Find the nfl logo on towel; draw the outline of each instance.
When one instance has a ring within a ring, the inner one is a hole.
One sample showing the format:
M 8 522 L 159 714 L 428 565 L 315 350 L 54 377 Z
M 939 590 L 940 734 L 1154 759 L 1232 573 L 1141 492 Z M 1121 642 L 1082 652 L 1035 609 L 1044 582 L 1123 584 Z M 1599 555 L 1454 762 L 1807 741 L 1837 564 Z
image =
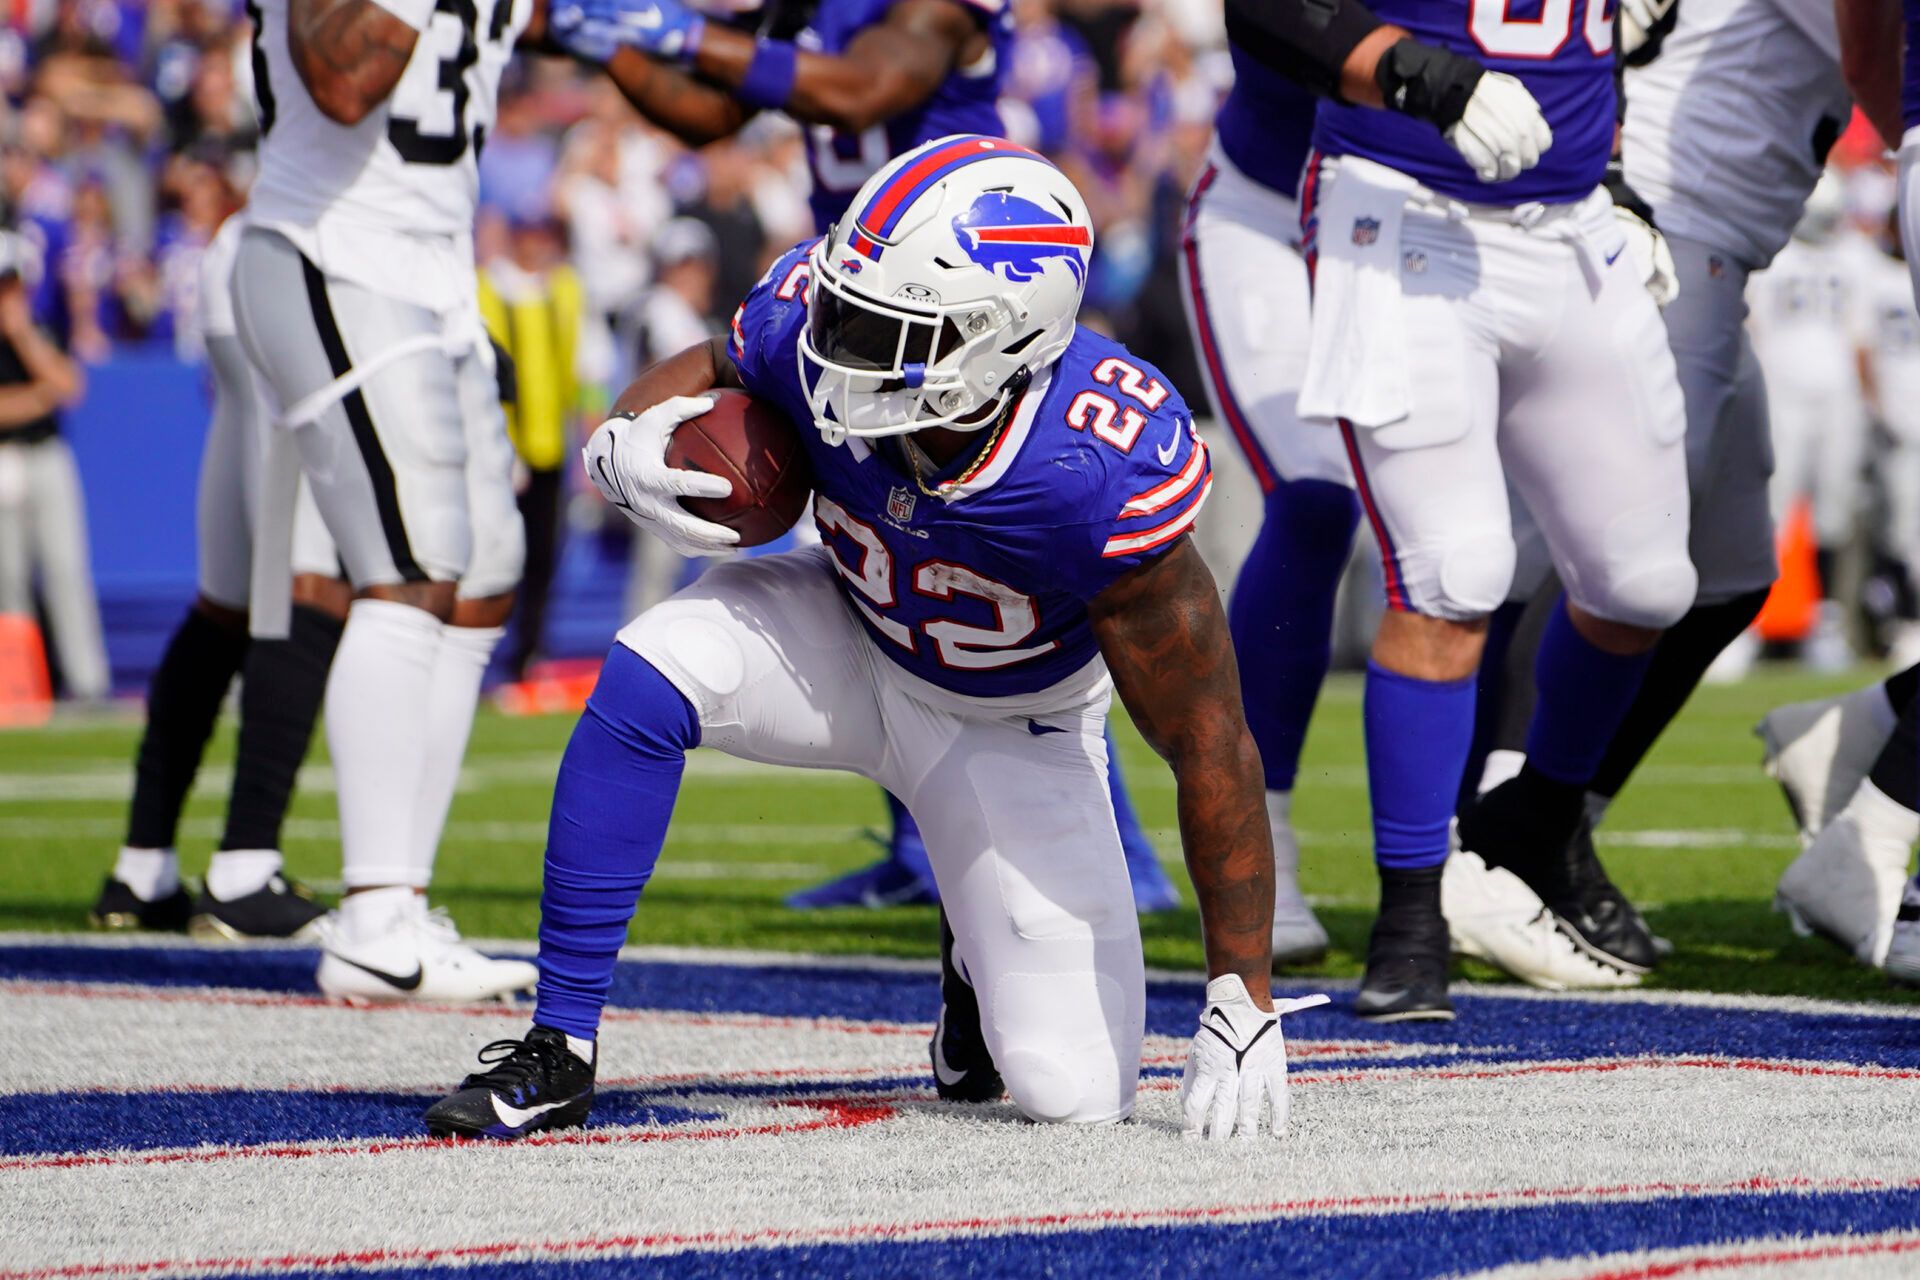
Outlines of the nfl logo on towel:
M 892 520 L 903 524 L 912 520 L 916 502 L 916 495 L 904 486 L 895 486 L 890 491 L 887 506 L 888 515 Z
M 1354 245 L 1362 247 L 1373 245 L 1378 240 L 1381 223 L 1377 218 L 1362 216 L 1355 219 L 1352 230 L 1352 241 Z

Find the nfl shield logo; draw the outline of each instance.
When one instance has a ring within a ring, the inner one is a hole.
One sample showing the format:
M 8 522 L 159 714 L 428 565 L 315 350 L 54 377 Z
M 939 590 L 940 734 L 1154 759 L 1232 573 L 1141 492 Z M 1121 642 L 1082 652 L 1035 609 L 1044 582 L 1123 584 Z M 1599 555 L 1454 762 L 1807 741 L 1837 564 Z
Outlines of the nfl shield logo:
M 1362 247 L 1373 245 L 1377 241 L 1381 225 L 1379 219 L 1363 216 L 1355 219 L 1351 235 L 1353 244 Z
M 897 523 L 904 524 L 911 521 L 916 503 L 916 495 L 904 486 L 895 486 L 890 491 L 887 506 L 888 517 Z

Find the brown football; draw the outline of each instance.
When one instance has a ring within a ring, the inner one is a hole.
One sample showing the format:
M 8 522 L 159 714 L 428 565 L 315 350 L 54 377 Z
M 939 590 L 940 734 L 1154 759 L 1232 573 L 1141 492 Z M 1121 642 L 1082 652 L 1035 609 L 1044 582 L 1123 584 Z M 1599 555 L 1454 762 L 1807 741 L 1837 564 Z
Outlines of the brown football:
M 762 546 L 786 533 L 804 515 L 814 478 L 798 428 L 778 407 L 738 390 L 721 390 L 711 411 L 678 425 L 670 438 L 666 456 L 667 465 L 725 476 L 735 487 L 728 498 L 682 498 L 681 504 L 697 517 L 734 528 L 740 533 L 740 547 Z

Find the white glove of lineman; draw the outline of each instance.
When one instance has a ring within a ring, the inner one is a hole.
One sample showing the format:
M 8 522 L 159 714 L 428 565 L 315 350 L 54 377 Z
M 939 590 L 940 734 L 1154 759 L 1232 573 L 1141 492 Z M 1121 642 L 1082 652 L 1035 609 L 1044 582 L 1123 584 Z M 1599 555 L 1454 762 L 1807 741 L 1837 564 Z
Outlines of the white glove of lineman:
M 1519 79 L 1504 73 L 1488 71 L 1477 83 L 1460 120 L 1445 131 L 1445 140 L 1458 151 L 1482 182 L 1507 182 L 1536 165 L 1552 144 L 1552 133 L 1535 99 Z
M 682 497 L 725 498 L 733 492 L 732 482 L 723 476 L 669 467 L 665 457 L 669 439 L 679 424 L 708 412 L 715 401 L 708 396 L 681 396 L 660 402 L 635 417 L 617 416 L 602 423 L 583 449 L 583 462 L 589 478 L 610 503 L 681 556 L 717 555 L 732 549 L 740 539 L 737 530 L 695 517 L 676 500 Z
M 1665 238 L 1656 228 L 1625 206 L 1616 204 L 1613 209 L 1615 217 L 1626 238 L 1626 251 L 1645 286 L 1659 307 L 1663 309 L 1676 299 L 1680 291 L 1677 268 Z
M 1250 1139 L 1259 1133 L 1263 1115 L 1270 1115 L 1270 1133 L 1277 1137 L 1285 1133 L 1289 1108 L 1284 1040 L 1279 1021 L 1282 1015 L 1329 1002 L 1324 994 L 1275 1002 L 1273 1013 L 1258 1009 L 1237 974 L 1211 979 L 1206 988 L 1207 1005 L 1190 1049 L 1182 1079 L 1181 1093 L 1185 1136 L 1223 1140 L 1231 1134 Z
M 1630 56 L 1645 46 L 1652 30 L 1677 4 L 1679 0 L 1620 0 L 1619 9 L 1618 52 L 1621 56 Z

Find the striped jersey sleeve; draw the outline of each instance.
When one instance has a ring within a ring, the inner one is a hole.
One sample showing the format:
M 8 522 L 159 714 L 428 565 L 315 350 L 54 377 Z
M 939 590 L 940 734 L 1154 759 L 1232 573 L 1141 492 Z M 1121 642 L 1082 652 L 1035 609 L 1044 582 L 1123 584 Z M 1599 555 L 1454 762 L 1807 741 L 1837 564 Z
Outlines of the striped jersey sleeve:
M 1086 527 L 1090 543 L 1078 593 L 1089 599 L 1114 580 L 1167 550 L 1192 528 L 1212 488 L 1213 476 L 1209 452 L 1184 404 L 1175 396 L 1146 426 L 1120 466 L 1112 467 L 1094 519 Z

